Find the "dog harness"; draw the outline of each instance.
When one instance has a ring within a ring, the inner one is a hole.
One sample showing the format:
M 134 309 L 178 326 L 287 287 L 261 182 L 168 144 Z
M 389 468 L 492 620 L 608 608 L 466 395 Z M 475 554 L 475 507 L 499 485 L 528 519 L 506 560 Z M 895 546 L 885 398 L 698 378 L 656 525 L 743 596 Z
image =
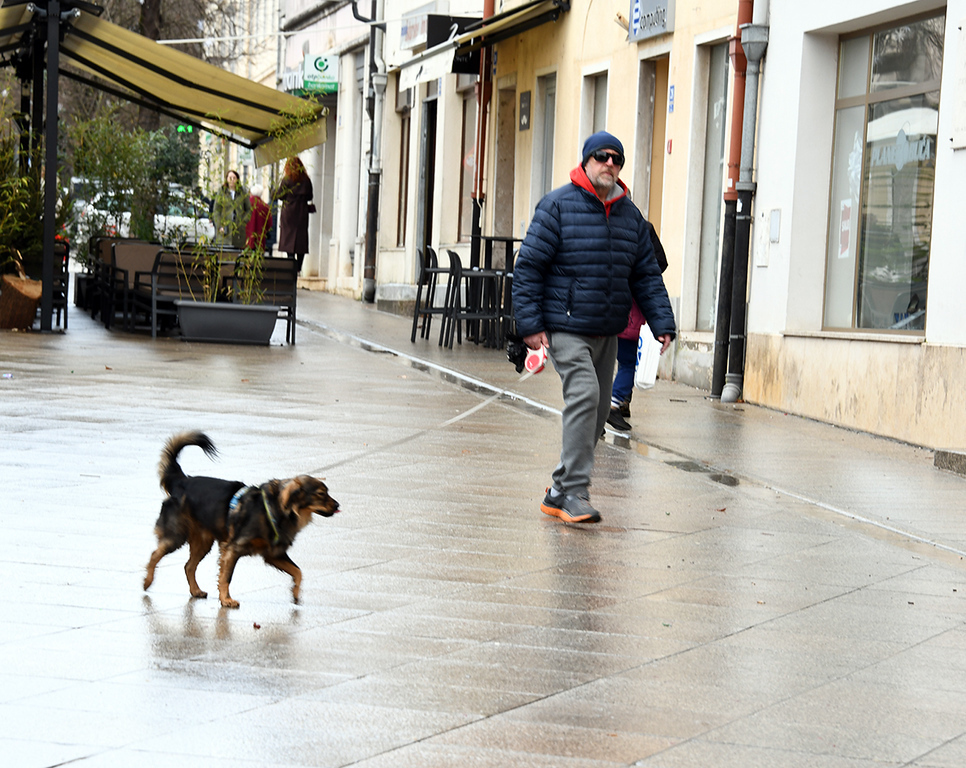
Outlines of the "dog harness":
M 242 496 L 249 490 L 249 486 L 244 486 L 235 493 L 232 497 L 229 503 L 229 512 L 234 512 L 237 508 L 240 502 Z
M 259 488 L 268 520 L 274 535 L 272 543 L 277 544 L 280 538 L 272 508 L 264 488 Z M 238 490 L 232 497 L 229 503 L 229 512 L 234 512 L 238 507 L 243 496 L 254 487 L 246 486 Z
M 280 537 L 271 507 L 271 505 L 265 492 L 264 488 L 261 489 L 261 494 L 263 502 L 268 519 L 274 533 L 273 544 L 277 544 Z

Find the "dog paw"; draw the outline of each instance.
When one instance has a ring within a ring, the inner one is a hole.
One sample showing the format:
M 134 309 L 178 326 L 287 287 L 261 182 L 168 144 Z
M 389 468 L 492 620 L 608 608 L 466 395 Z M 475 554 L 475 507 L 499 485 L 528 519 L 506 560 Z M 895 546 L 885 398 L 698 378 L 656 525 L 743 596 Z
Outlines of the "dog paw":
M 143 584 L 143 588 L 146 592 L 153 582 L 153 578 L 150 576 L 144 578 Z
M 221 603 L 222 607 L 236 609 L 241 605 L 238 601 L 231 598 L 227 599 L 221 599 Z
M 204 591 L 200 590 L 192 590 L 190 595 L 194 598 L 203 599 L 207 599 L 208 593 Z

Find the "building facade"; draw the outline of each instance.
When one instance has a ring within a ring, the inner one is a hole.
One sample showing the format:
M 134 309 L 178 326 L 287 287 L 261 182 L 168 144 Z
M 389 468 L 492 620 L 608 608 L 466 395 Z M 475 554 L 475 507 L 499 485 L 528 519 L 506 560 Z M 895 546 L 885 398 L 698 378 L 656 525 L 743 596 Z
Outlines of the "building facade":
M 370 131 L 370 122 L 365 107 L 369 56 L 370 28 L 353 16 L 352 4 L 343 0 L 280 0 L 280 33 L 278 55 L 278 89 L 299 95 L 312 96 L 328 107 L 326 143 L 299 154 L 312 180 L 317 213 L 309 216 L 309 251 L 303 263 L 301 281 L 304 286 L 354 296 L 361 290 L 366 210 L 366 176 Z
M 966 271 L 955 204 L 963 195 L 966 136 L 960 59 L 966 2 L 871 0 L 801 4 L 754 0 L 710 0 L 696 7 L 671 0 L 631 0 L 605 8 L 593 0 L 406 0 L 377 6 L 385 33 L 370 52 L 371 29 L 352 13 L 352 3 L 282 0 L 278 66 L 280 89 L 304 92 L 306 66 L 337 62 L 337 90 L 320 96 L 330 108 L 328 143 L 302 154 L 316 187 L 317 206 L 303 278 L 308 285 L 361 298 L 367 235 L 375 239 L 375 300 L 381 308 L 403 312 L 412 306 L 421 249 L 457 252 L 465 264 L 477 257 L 476 235 L 521 240 L 540 197 L 568 180 L 586 136 L 603 128 L 622 138 L 628 159 L 622 174 L 637 205 L 658 231 L 671 262 L 665 277 L 680 332 L 660 374 L 711 392 L 719 363 L 721 302 L 733 289 L 722 277 L 722 255 L 735 249 L 728 235 L 729 215 L 749 220 L 747 276 L 741 315 L 747 335 L 738 380 L 745 401 L 931 447 L 953 447 L 966 426 L 966 395 L 957 383 L 966 365 L 966 329 L 953 296 Z M 747 98 L 739 27 L 750 21 L 764 54 Z M 739 180 L 736 147 L 744 134 L 749 177 Z M 385 74 L 385 91 L 373 91 L 373 74 Z M 375 231 L 365 220 L 371 205 L 378 206 Z M 369 194 L 375 169 L 379 194 Z
M 483 3 L 478 0 L 452 0 L 427 3 L 423 0 L 401 0 L 387 6 L 384 56 L 388 72 L 382 136 L 382 193 L 380 199 L 376 301 L 383 307 L 404 311 L 412 307 L 418 270 L 418 252 L 428 244 L 442 254 L 452 248 L 468 261 L 473 224 L 473 183 L 478 117 L 478 64 L 462 73 L 453 73 L 449 62 L 442 68 L 415 74 L 416 67 L 406 66 L 450 34 L 450 24 L 482 18 Z
M 698 7 L 675 7 L 673 0 L 632 0 L 611 16 L 590 0 L 495 2 L 489 49 L 489 78 L 439 71 L 428 58 L 418 62 L 424 71 L 413 87 L 408 62 L 426 55 L 432 44 L 408 53 L 403 43 L 387 54 L 395 99 L 406 106 L 396 119 L 388 109 L 386 136 L 408 134 L 408 155 L 399 162 L 409 168 L 407 187 L 386 168 L 379 296 L 411 297 L 416 271 L 416 250 L 424 240 L 439 251 L 454 249 L 466 262 L 471 254 L 473 204 L 479 205 L 479 229 L 483 235 L 522 240 L 539 198 L 567 181 L 587 135 L 604 128 L 621 138 L 628 158 L 622 174 L 636 204 L 655 226 L 669 255 L 670 266 L 665 276 L 681 332 L 671 355 L 664 356 L 663 374 L 709 390 L 722 241 L 723 195 L 730 184 L 727 163 L 734 83 L 730 41 L 735 36 L 738 5 L 734 0 L 717 0 Z M 480 16 L 481 2 L 448 6 L 449 16 Z M 409 199 L 408 220 L 392 219 L 392 201 Z M 476 144 L 481 91 L 485 91 L 482 150 Z M 482 163 L 481 195 L 472 198 L 474 163 Z M 408 23 L 395 34 L 390 23 L 386 48 L 412 25 Z M 413 15 L 440 9 L 413 2 Z M 397 242 L 387 244 L 387 225 Z
M 966 194 L 966 114 L 963 70 L 965 1 L 899 3 L 871 0 L 840 3 L 829 0 L 804 6 L 772 1 L 768 16 L 769 40 L 762 77 L 755 215 L 744 392 L 748 401 L 933 448 L 961 449 L 966 432 L 966 321 L 956 298 L 966 278 L 961 204 Z
M 538 201 L 547 191 L 568 181 L 586 137 L 597 130 L 607 130 L 622 139 L 628 160 L 621 174 L 634 201 L 656 228 L 670 260 L 665 277 L 680 332 L 672 351 L 662 362 L 662 374 L 710 390 L 718 275 L 722 246 L 723 195 L 728 183 L 727 152 L 730 136 L 734 73 L 730 57 L 730 39 L 735 35 L 738 4 L 733 0 L 713 0 L 695 7 L 669 0 L 659 2 L 633 1 L 613 17 L 589 0 L 575 0 L 555 24 L 530 31 L 496 45 L 493 103 L 489 128 L 487 227 L 494 233 L 522 237 Z M 526 108 L 530 113 L 526 122 L 512 117 Z M 512 195 L 504 192 L 512 180 Z

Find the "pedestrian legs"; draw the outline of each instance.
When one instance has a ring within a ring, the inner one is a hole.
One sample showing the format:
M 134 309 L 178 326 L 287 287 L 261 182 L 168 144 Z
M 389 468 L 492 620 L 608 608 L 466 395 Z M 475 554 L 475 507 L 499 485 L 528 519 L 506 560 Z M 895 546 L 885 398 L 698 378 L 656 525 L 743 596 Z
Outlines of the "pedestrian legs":
M 604 428 L 609 411 L 617 348 L 617 337 L 591 337 L 555 332 L 550 335 L 549 356 L 562 381 L 564 405 L 562 416 L 562 442 L 560 462 L 552 474 L 553 486 L 567 494 L 588 498 L 594 459 L 594 448 Z

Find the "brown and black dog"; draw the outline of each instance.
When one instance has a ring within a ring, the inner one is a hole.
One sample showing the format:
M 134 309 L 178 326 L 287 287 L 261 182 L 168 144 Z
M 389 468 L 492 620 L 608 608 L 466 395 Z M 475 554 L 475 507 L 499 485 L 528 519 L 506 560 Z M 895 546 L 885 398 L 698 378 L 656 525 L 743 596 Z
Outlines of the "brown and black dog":
M 185 569 L 191 596 L 204 599 L 208 595 L 198 586 L 195 576 L 197 566 L 208 553 L 215 541 L 219 541 L 220 553 L 218 584 L 220 601 L 223 607 L 237 608 L 240 604 L 229 595 L 229 586 L 238 558 L 258 554 L 270 565 L 290 575 L 293 580 L 292 594 L 295 602 L 299 600 L 301 571 L 287 554 L 299 531 L 311 521 L 313 514 L 329 517 L 339 510 L 339 503 L 329 495 L 325 483 L 306 474 L 287 480 L 271 480 L 258 486 L 247 486 L 241 482 L 202 476 L 187 476 L 177 462 L 178 454 L 187 446 L 199 446 L 211 459 L 217 455 L 214 445 L 202 432 L 189 432 L 173 436 L 164 448 L 159 466 L 160 485 L 169 496 L 163 501 L 155 529 L 159 544 L 149 560 L 143 586 L 146 591 L 153 582 L 156 566 L 163 557 L 189 543 L 189 557 Z

